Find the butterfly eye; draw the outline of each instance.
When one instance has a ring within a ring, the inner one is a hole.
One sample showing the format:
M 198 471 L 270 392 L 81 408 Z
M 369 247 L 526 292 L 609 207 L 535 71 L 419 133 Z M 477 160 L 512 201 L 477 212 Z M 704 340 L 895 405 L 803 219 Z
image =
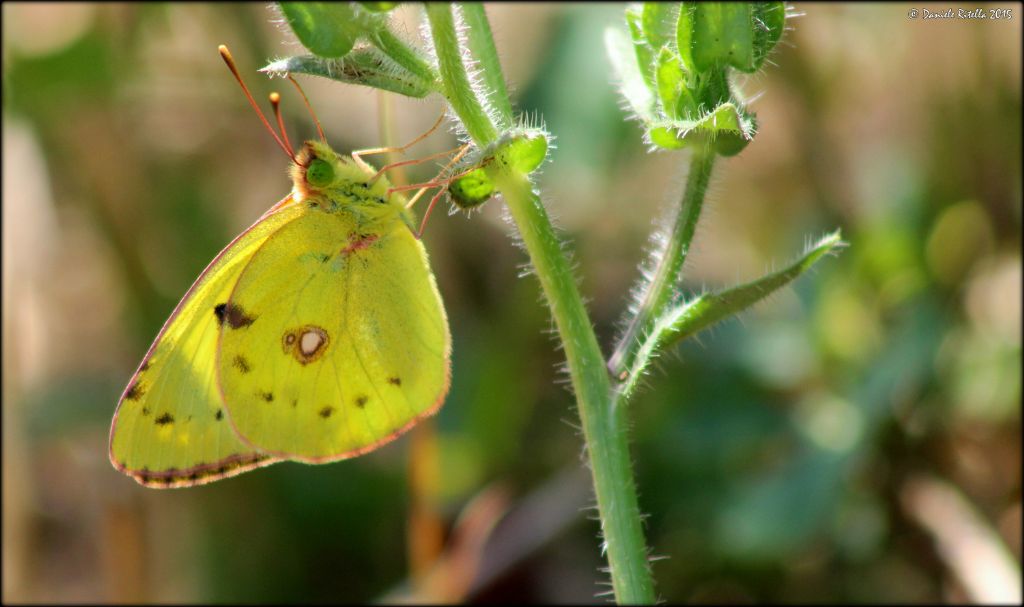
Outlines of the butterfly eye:
M 321 159 L 317 158 L 311 162 L 306 171 L 306 179 L 309 184 L 315 187 L 322 187 L 332 184 L 334 177 L 334 171 L 332 166 L 327 162 Z

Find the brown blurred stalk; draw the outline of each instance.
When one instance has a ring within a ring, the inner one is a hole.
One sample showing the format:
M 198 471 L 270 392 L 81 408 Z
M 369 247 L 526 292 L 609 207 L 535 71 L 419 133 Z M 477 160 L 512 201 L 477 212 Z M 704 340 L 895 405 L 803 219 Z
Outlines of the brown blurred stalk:
M 429 419 L 422 422 L 411 432 L 409 455 L 409 482 L 410 504 L 408 527 L 408 551 L 411 577 L 417 590 L 423 587 L 428 573 L 443 551 L 443 528 L 441 516 L 437 509 L 435 497 L 438 493 L 439 479 L 439 470 L 437 448 L 437 438 L 434 419 Z
M 907 513 L 934 538 L 938 553 L 966 591 L 972 602 L 984 604 L 997 603 L 1020 603 L 1022 588 L 1020 567 L 992 527 L 957 487 L 941 479 L 921 475 L 906 482 L 900 498 Z

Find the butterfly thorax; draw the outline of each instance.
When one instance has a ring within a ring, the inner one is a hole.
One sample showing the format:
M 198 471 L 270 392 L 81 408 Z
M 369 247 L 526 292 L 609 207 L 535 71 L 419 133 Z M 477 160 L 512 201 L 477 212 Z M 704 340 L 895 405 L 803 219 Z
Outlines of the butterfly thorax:
M 318 141 L 307 141 L 298 153 L 291 169 L 293 184 L 292 198 L 295 203 L 306 204 L 311 208 L 330 213 L 351 213 L 361 226 L 369 230 L 391 227 L 397 220 L 412 228 L 412 219 L 405 207 L 406 200 L 398 193 L 387 194 L 391 184 L 383 173 L 375 178 L 375 172 L 364 162 L 360 165 L 348 155 L 340 155 L 326 144 Z

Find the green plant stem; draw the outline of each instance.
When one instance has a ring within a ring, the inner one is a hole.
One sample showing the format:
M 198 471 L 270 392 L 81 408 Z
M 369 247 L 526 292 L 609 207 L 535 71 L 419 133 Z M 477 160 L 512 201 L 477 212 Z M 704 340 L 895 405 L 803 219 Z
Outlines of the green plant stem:
M 375 32 L 373 38 L 373 44 L 398 64 L 427 82 L 436 83 L 439 77 L 437 72 L 433 68 L 419 53 L 410 47 L 386 27 Z
M 541 201 L 533 191 L 527 176 L 496 167 L 489 170 L 519 230 L 554 317 L 565 351 L 573 387 L 576 395 L 591 469 L 616 601 L 621 604 L 649 604 L 655 601 L 653 582 L 649 568 L 637 497 L 631 470 L 625 421 L 625 408 L 612 406 L 610 384 L 598 343 L 569 267 Z
M 695 148 L 690 159 L 690 169 L 680 208 L 664 251 L 658 260 L 652 280 L 648 284 L 637 313 L 633 318 L 608 363 L 608 369 L 614 377 L 621 381 L 626 379 L 644 339 L 652 331 L 657 320 L 675 294 L 701 212 L 716 155 L 713 149 L 706 147 L 702 149 Z
M 470 137 L 481 147 L 494 141 L 498 135 L 497 130 L 474 91 L 463 63 L 450 4 L 444 3 L 426 3 L 426 11 L 438 60 L 438 66 L 443 85 L 444 95 L 460 118 Z
M 499 126 L 506 129 L 512 125 L 512 109 L 503 74 L 490 27 L 483 4 L 479 2 L 467 2 L 459 5 L 466 25 L 467 42 L 471 55 L 478 63 L 481 79 L 490 93 L 490 99 L 499 118 Z
M 555 320 L 566 355 L 572 383 L 576 396 L 593 477 L 598 508 L 615 597 L 618 603 L 651 604 L 655 598 L 629 455 L 624 409 L 611 406 L 612 391 L 601 351 L 566 258 L 539 197 L 534 193 L 528 176 L 495 162 L 487 170 L 504 199 L 518 228 Z M 426 7 L 445 95 L 475 143 L 482 148 L 495 140 L 499 133 L 470 85 L 462 60 L 450 5 L 429 3 Z

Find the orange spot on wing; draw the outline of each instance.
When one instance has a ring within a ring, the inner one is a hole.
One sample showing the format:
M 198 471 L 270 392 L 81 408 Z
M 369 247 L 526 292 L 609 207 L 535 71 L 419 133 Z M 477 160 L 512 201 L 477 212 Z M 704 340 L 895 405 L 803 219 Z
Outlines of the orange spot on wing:
M 342 255 L 348 255 L 359 250 L 368 248 L 380 237 L 377 235 L 372 235 L 368 236 L 358 236 L 348 245 L 340 251 Z

